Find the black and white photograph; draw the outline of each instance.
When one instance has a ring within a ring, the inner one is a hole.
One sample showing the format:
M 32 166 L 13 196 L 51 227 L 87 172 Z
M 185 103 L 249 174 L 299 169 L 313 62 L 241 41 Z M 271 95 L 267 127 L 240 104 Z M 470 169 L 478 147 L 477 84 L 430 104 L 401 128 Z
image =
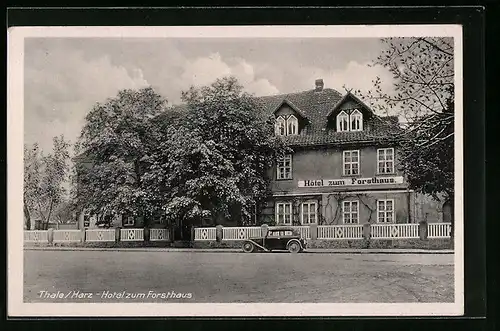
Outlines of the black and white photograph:
M 352 26 L 31 27 L 9 29 L 8 69 L 9 313 L 21 316 L 387 316 L 463 315 L 464 289 L 463 281 L 462 56 L 461 26 L 456 25 Z

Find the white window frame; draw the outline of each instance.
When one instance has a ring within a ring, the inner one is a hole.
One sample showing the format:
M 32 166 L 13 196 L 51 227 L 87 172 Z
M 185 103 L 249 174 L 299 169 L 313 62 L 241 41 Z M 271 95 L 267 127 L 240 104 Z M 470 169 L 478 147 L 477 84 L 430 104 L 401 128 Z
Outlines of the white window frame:
M 363 129 L 363 116 L 361 112 L 357 109 L 355 109 L 350 115 L 349 127 L 351 131 L 362 131 Z M 353 125 L 354 120 L 355 121 L 357 121 L 358 125 L 358 126 L 356 129 Z
M 286 123 L 286 135 L 297 135 L 298 133 L 298 118 L 293 115 L 291 115 L 287 118 Z M 289 132 L 292 130 L 290 130 L 291 126 L 293 127 L 294 131 L 293 133 Z
M 344 224 L 359 224 L 359 200 L 347 200 L 342 202 L 342 219 Z M 354 203 L 356 207 L 356 209 L 357 210 L 353 211 L 353 207 Z M 346 205 L 350 206 L 349 207 L 349 211 L 346 211 Z M 354 219 L 353 214 L 357 215 Z M 349 222 L 346 222 L 346 219 L 349 219 Z M 346 215 L 348 215 L 348 218 L 346 218 Z M 355 222 L 352 221 L 355 219 Z
M 301 224 L 304 225 L 313 224 L 317 224 L 318 214 L 318 206 L 317 202 L 313 201 L 306 201 L 301 204 Z M 307 220 L 304 219 L 304 216 L 305 206 L 307 210 Z M 312 209 L 313 213 L 311 213 L 311 208 L 315 209 Z M 313 214 L 314 218 L 310 217 L 312 216 L 311 214 Z
M 293 207 L 291 202 L 276 202 L 275 218 L 277 226 L 278 225 L 292 225 L 293 213 Z M 281 205 L 283 208 L 283 213 L 282 215 L 278 212 Z M 287 214 L 289 217 L 289 223 L 285 223 L 286 218 Z M 289 213 L 287 213 L 286 208 L 287 206 L 289 209 Z M 282 216 L 282 218 L 283 222 L 280 222 L 280 216 Z
M 344 176 L 355 176 L 360 174 L 360 150 L 345 150 L 347 151 L 343 151 L 342 155 L 343 173 Z M 356 162 L 352 161 L 353 155 L 352 156 L 353 151 L 357 153 L 357 160 Z M 351 161 L 346 162 L 346 155 L 347 153 L 351 153 L 350 154 Z M 352 171 L 354 163 L 355 164 L 357 165 L 357 173 L 353 173 Z M 347 173 L 347 168 L 345 167 L 349 164 L 351 173 Z
M 277 161 L 276 167 L 277 171 L 276 178 L 279 180 L 288 180 L 293 178 L 292 173 L 293 168 L 292 165 L 292 154 L 287 154 L 282 158 L 278 158 Z M 289 168 L 288 177 L 286 177 L 286 169 Z M 289 166 L 285 165 L 287 161 L 289 162 Z
M 287 129 L 287 123 L 284 117 L 282 116 L 278 116 L 276 119 L 275 127 L 276 135 L 286 135 Z M 281 128 L 283 128 L 283 133 L 281 133 Z M 281 123 L 282 125 L 284 127 L 281 127 Z
M 345 132 L 349 131 L 350 126 L 349 121 L 349 116 L 345 111 L 341 111 L 337 116 L 337 122 L 336 120 L 337 126 L 337 131 L 340 132 Z M 345 119 L 347 123 L 346 127 L 344 129 L 344 125 L 342 125 L 343 121 L 343 119 Z
M 128 215 L 130 216 L 125 216 L 125 220 L 123 221 L 123 225 L 126 226 L 134 226 L 135 224 L 135 218 L 136 217 Z M 129 221 L 132 220 L 132 222 Z
M 395 152 L 394 148 L 390 147 L 392 148 L 383 148 L 377 149 L 377 173 L 380 174 L 392 174 L 394 173 L 395 165 Z M 389 149 L 392 153 L 392 158 L 391 160 L 387 160 L 387 152 Z M 388 171 L 384 171 L 388 168 L 387 165 L 389 161 L 393 164 L 390 168 L 390 172 Z M 384 158 L 382 161 L 381 158 L 382 154 Z
M 378 199 L 377 202 L 377 223 L 379 223 L 390 224 L 395 223 L 395 206 L 394 199 Z M 391 201 L 392 209 L 390 210 L 387 209 L 387 203 Z M 381 201 L 383 203 L 384 209 L 382 210 L 380 209 L 380 205 Z M 388 221 L 389 219 L 388 215 L 392 216 L 391 217 L 391 221 Z M 381 212 L 384 215 L 380 216 Z

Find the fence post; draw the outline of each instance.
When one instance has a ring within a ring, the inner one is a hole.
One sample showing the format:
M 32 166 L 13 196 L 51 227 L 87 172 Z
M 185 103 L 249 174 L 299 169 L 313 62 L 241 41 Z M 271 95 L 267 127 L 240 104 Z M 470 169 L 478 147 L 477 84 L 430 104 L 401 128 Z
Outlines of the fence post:
M 427 240 L 428 236 L 428 224 L 426 220 L 422 220 L 424 221 L 419 222 L 419 236 L 421 240 Z
M 115 242 L 120 242 L 121 240 L 121 229 L 122 228 L 118 227 L 116 228 L 115 229 Z
M 191 242 L 194 242 L 195 238 L 195 226 L 192 226 L 191 229 Z
M 216 240 L 217 242 L 221 242 L 223 238 L 223 226 L 221 225 L 217 225 L 216 228 Z
M 262 224 L 261 227 L 261 236 L 264 237 L 267 235 L 268 230 L 269 226 L 266 224 Z
M 51 228 L 47 230 L 48 240 L 49 245 L 52 245 L 53 244 L 54 236 L 54 232 L 53 228 Z
M 317 228 L 317 224 L 315 223 L 311 223 L 309 227 L 310 237 L 311 240 L 317 240 L 317 233 L 318 235 Z
M 148 227 L 144 227 L 144 240 L 145 242 L 149 242 L 150 240 L 150 228 Z
M 367 240 L 369 240 L 371 236 L 371 225 L 370 223 L 367 223 L 363 224 L 363 238 Z
M 81 232 L 81 242 L 84 243 L 85 243 L 86 239 L 86 232 L 85 228 L 84 228 L 80 230 Z

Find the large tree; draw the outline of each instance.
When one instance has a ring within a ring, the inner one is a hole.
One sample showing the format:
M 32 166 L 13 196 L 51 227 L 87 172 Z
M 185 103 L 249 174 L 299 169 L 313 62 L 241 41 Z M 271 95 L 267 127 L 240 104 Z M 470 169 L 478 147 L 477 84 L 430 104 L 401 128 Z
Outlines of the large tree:
M 221 219 L 232 219 L 244 222 L 250 219 L 256 205 L 265 199 L 269 193 L 269 185 L 268 170 L 277 156 L 283 155 L 285 149 L 280 139 L 275 137 L 273 122 L 263 114 L 252 96 L 243 92 L 242 86 L 232 77 L 217 80 L 209 86 L 198 88 L 192 88 L 182 94 L 182 98 L 186 105 L 185 115 L 182 125 L 167 127 L 164 138 L 156 154 L 150 155 L 147 160 L 152 166 L 147 176 L 150 187 L 151 199 L 163 200 L 167 216 L 173 220 L 180 220 L 191 223 L 198 223 L 205 219 L 215 224 Z
M 410 187 L 419 192 L 435 196 L 442 194 L 452 201 L 454 190 L 454 88 L 454 51 L 453 38 L 425 37 L 416 38 L 383 38 L 384 49 L 374 62 L 374 65 L 380 65 L 389 70 L 393 76 L 393 88 L 389 91 L 384 89 L 384 83 L 379 76 L 375 81 L 373 89 L 365 94 L 361 93 L 365 99 L 369 100 L 375 109 L 381 111 L 389 111 L 396 114 L 405 122 L 406 128 L 403 135 L 399 136 L 401 143 L 401 166 L 407 175 Z
M 142 178 L 147 170 L 148 165 L 143 162 L 143 158 L 151 152 L 151 141 L 155 130 L 153 118 L 162 113 L 166 106 L 166 100 L 149 87 L 138 90 L 121 90 L 116 97 L 108 99 L 103 103 L 97 103 L 86 117 L 86 122 L 82 130 L 77 149 L 80 154 L 76 160 L 77 174 L 75 178 L 76 195 L 80 206 L 101 217 L 109 213 L 124 214 L 147 217 L 152 213 L 152 208 L 145 199 L 145 192 Z
M 51 153 L 47 154 L 43 154 L 36 143 L 31 146 L 24 146 L 24 206 L 25 224 L 27 228 L 31 228 L 31 220 L 33 216 L 41 219 L 45 228 L 51 220 L 55 212 L 60 206 L 61 202 L 65 199 L 67 191 L 65 185 L 67 182 L 69 171 L 69 143 L 62 136 L 53 138 L 53 149 Z
M 31 229 L 32 219 L 35 215 L 37 209 L 40 204 L 38 200 L 42 196 L 41 181 L 42 176 L 41 172 L 42 166 L 42 161 L 41 152 L 39 147 L 36 143 L 30 146 L 24 144 L 24 174 L 23 197 L 23 207 L 25 223 L 25 226 L 28 230 Z

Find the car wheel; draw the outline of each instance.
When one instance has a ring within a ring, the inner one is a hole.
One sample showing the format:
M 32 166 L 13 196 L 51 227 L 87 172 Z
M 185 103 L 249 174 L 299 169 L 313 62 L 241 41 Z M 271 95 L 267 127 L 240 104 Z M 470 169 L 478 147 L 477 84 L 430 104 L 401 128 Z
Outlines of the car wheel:
M 247 253 L 252 253 L 254 251 L 255 247 L 251 242 L 245 242 L 242 247 L 243 251 Z
M 295 241 L 292 241 L 292 242 L 288 244 L 288 251 L 291 253 L 299 253 L 301 251 L 301 247 L 299 243 Z

